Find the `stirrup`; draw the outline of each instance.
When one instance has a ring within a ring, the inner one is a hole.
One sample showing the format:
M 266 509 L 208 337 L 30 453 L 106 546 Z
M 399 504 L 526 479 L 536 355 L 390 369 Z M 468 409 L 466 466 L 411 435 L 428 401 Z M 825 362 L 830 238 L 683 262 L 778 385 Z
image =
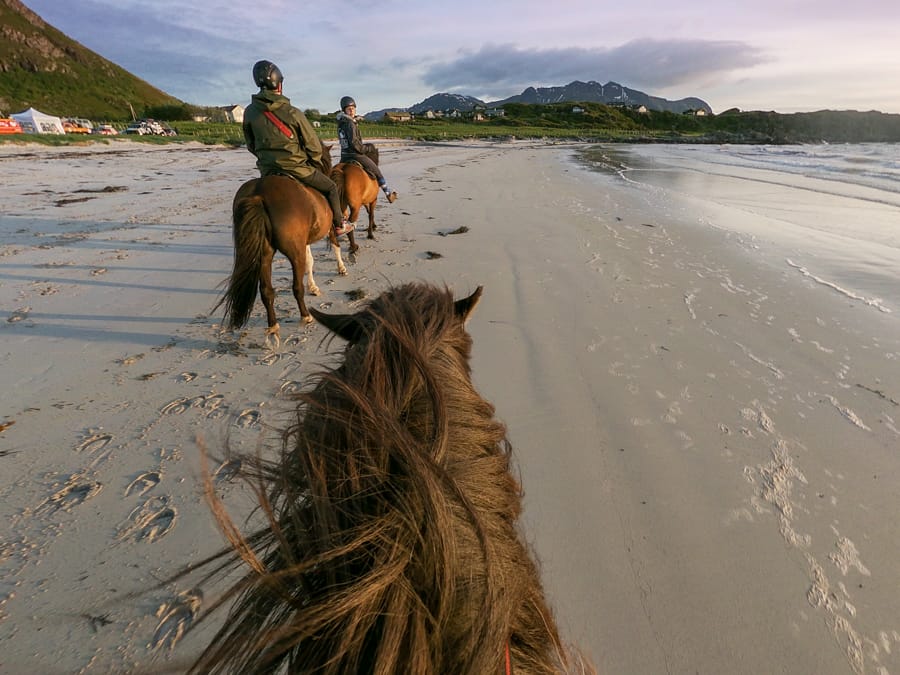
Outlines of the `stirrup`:
M 345 221 L 341 225 L 340 227 L 335 227 L 334 229 L 336 237 L 339 237 L 355 230 L 355 224 Z
M 387 202 L 392 203 L 396 200 L 398 196 L 396 192 L 397 191 L 390 191 L 392 192 L 386 194 Z

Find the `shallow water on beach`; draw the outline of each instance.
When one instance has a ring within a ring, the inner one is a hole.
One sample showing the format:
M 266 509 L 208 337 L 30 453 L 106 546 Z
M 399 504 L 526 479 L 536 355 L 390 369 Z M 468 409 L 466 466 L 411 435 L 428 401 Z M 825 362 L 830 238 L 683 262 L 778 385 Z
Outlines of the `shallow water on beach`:
M 675 145 L 594 146 L 576 154 L 579 162 L 611 179 L 635 187 L 655 211 L 672 217 L 678 216 L 749 237 L 755 245 L 769 247 L 788 268 L 855 300 L 861 300 L 885 313 L 900 315 L 900 144 L 782 145 L 778 146 Z

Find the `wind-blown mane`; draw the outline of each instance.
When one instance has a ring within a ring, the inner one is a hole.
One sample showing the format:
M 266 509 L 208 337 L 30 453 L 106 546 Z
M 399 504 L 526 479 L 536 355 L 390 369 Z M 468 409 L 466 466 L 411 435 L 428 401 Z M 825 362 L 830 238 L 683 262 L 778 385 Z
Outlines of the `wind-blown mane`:
M 480 286 L 471 297 L 455 302 L 450 291 L 421 283 L 392 288 L 354 315 L 328 315 L 312 310 L 317 319 L 349 342 L 341 366 L 321 374 L 315 387 L 300 396 L 296 422 L 285 431 L 280 456 L 275 462 L 252 458 L 251 471 L 268 525 L 245 539 L 225 514 L 208 479 L 207 493 L 219 523 L 235 548 L 230 558 L 246 564 L 247 573 L 214 607 L 233 600 L 228 619 L 191 670 L 198 673 L 459 673 L 503 673 L 508 658 L 515 673 L 560 673 L 569 667 L 551 612 L 545 602 L 538 573 L 515 523 L 521 512 L 521 488 L 510 471 L 510 450 L 504 425 L 494 418 L 494 407 L 473 389 L 469 364 L 472 342 L 463 325 L 481 295 Z M 217 563 L 211 577 L 229 565 L 222 554 L 203 564 Z

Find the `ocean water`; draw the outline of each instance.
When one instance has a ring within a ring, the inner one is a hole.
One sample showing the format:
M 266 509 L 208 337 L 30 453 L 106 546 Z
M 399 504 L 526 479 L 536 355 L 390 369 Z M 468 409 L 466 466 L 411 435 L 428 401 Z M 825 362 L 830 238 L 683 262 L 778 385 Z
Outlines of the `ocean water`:
M 660 145 L 594 146 L 576 152 L 578 161 L 603 175 L 605 179 L 636 190 L 650 209 L 664 217 L 688 219 L 699 224 L 735 232 L 758 247 L 778 256 L 781 264 L 843 296 L 862 301 L 880 312 L 891 313 L 900 320 L 900 144 L 734 145 Z

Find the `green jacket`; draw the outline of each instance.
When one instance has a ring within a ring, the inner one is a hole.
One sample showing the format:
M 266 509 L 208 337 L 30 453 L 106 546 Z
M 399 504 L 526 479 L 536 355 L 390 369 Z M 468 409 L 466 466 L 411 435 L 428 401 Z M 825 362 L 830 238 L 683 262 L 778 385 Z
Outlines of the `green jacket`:
M 243 131 L 247 146 L 257 159 L 256 165 L 263 176 L 275 173 L 287 173 L 302 179 L 311 175 L 321 163 L 323 152 L 321 143 L 311 124 L 300 110 L 292 106 L 288 98 L 273 91 L 261 89 L 259 93 L 253 95 L 251 103 L 244 112 Z M 289 136 L 264 114 L 270 111 L 283 125 Z

